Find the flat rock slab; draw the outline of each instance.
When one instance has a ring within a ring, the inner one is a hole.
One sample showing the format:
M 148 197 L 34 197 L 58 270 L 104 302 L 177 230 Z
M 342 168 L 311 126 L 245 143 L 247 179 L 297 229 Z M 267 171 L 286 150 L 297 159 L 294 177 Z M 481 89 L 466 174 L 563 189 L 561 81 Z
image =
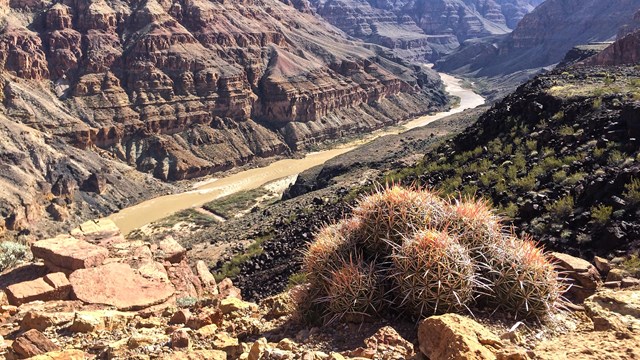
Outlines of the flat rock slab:
M 51 264 L 58 268 L 73 270 L 81 269 L 98 266 L 108 257 L 109 253 L 107 249 L 103 247 L 91 244 L 91 243 L 68 236 L 60 236 L 55 238 L 38 241 L 33 244 L 31 248 L 34 257 L 45 259 L 45 263 Z
M 132 310 L 141 309 L 164 302 L 174 294 L 175 290 L 171 284 L 147 279 L 142 276 L 127 264 L 113 263 L 97 267 L 78 270 L 71 274 L 69 280 L 72 286 L 72 291 L 76 298 L 86 303 L 110 305 L 120 310 Z
M 74 229 L 70 232 L 72 236 L 92 242 L 102 241 L 111 238 L 118 237 L 121 235 L 120 230 L 112 220 L 104 218 L 103 219 L 91 220 L 81 224 L 78 228 Z
M 6 293 L 10 303 L 17 306 L 37 300 L 44 301 L 61 300 L 65 300 L 69 298 L 71 287 L 63 273 L 49 274 L 42 278 L 11 285 L 6 288 Z

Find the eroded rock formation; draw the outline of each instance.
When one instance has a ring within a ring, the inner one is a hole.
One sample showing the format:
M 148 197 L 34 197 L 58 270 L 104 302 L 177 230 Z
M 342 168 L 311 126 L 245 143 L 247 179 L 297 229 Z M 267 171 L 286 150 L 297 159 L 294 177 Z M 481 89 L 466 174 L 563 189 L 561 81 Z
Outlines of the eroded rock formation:
M 341 135 L 373 130 L 442 107 L 446 101 L 439 78 L 430 70 L 394 60 L 389 51 L 346 39 L 344 33 L 315 17 L 305 1 L 251 0 L 229 2 L 220 0 L 162 1 L 67 0 L 55 2 L 33 0 L 4 2 L 0 7 L 0 87 L 2 135 L 2 165 L 8 168 L 0 178 L 3 183 L 0 218 L 4 219 L 4 229 L 21 230 L 17 222 L 33 223 L 43 217 L 76 219 L 83 211 L 104 214 L 150 194 L 145 185 L 139 185 L 143 175 L 128 176 L 125 164 L 162 180 L 188 179 L 232 168 L 259 158 L 265 158 L 301 149 L 313 143 Z M 88 194 L 92 199 L 86 210 L 78 210 L 68 205 Z
M 499 34 L 505 34 L 511 31 L 523 17 L 542 1 L 536 0 L 492 0 L 486 1 L 466 0 L 393 1 L 383 0 L 310 0 L 318 14 L 351 36 L 395 49 L 398 55 L 407 58 L 426 59 L 433 60 L 451 52 L 467 39 Z

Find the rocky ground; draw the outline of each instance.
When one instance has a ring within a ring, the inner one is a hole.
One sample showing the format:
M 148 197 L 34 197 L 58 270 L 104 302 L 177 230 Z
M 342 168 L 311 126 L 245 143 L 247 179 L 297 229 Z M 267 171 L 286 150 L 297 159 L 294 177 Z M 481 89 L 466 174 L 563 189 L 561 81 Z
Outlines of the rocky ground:
M 169 237 L 156 243 L 125 239 L 109 220 L 89 221 L 70 233 L 32 243 L 31 250 L 36 260 L 9 269 L 0 275 L 0 354 L 8 359 L 231 359 L 432 359 L 545 359 L 568 358 L 595 359 L 633 359 L 638 350 L 640 326 L 640 286 L 609 290 L 610 284 L 603 285 L 599 277 L 609 271 L 607 261 L 599 262 L 599 270 L 582 260 L 563 254 L 554 254 L 572 279 L 579 284 L 584 296 L 544 324 L 521 323 L 508 319 L 498 319 L 489 314 L 479 314 L 475 317 L 453 314 L 428 317 L 416 323 L 400 320 L 359 323 L 337 323 L 327 326 L 303 323 L 295 305 L 300 286 L 255 303 L 243 301 L 239 290 L 227 278 L 217 283 L 205 264 L 200 261 L 191 266 L 185 249 Z

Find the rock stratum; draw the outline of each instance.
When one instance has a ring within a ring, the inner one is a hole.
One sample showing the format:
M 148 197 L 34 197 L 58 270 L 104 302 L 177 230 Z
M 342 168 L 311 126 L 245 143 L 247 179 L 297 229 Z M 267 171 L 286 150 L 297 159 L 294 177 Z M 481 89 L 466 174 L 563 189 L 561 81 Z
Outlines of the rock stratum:
M 286 1 L 267 0 L 227 1 L 50 1 L 35 0 L 0 2 L 0 121 L 3 140 L 0 182 L 0 230 L 30 231 L 50 225 L 33 226 L 42 219 L 72 221 L 107 213 L 170 188 L 152 178 L 168 181 L 193 178 L 228 169 L 259 159 L 286 154 L 338 136 L 372 130 L 444 107 L 446 100 L 439 78 L 426 68 L 392 60 L 387 50 L 348 40 L 344 33 L 314 17 L 310 11 Z
M 577 45 L 614 40 L 621 33 L 627 31 L 635 25 L 634 15 L 640 8 L 640 1 L 619 1 L 613 2 L 565 0 L 548 0 L 524 17 L 511 34 L 467 42 L 449 56 L 441 60 L 436 66 L 440 71 L 465 73 L 481 77 L 495 77 L 552 65 L 561 61 L 567 52 Z
M 351 36 L 391 48 L 401 57 L 413 59 L 425 59 L 434 60 L 453 51 L 465 40 L 492 35 L 509 33 L 525 15 L 543 1 L 536 0 L 491 0 L 487 1 L 465 0 L 394 1 L 383 0 L 309 0 L 316 13 Z

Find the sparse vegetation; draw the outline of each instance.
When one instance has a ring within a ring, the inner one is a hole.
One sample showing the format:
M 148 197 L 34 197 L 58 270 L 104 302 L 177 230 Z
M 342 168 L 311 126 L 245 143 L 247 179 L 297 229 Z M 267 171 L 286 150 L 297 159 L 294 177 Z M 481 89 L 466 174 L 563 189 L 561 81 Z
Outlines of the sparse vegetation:
M 568 195 L 568 196 L 563 197 L 558 200 L 552 204 L 548 206 L 548 210 L 551 214 L 557 218 L 561 219 L 565 219 L 573 213 L 574 207 L 575 205 L 573 196 Z
M 12 267 L 16 265 L 22 261 L 28 259 L 30 253 L 28 247 L 22 244 L 14 242 L 8 241 L 0 242 L 0 272 Z
M 228 219 L 241 212 L 249 209 L 255 205 L 258 198 L 270 194 L 267 190 L 261 187 L 256 189 L 234 193 L 234 194 L 217 199 L 203 205 L 205 209 Z
M 607 224 L 613 212 L 613 207 L 605 205 L 601 204 L 591 208 L 591 217 L 594 223 L 599 226 L 603 226 Z
M 640 204 L 640 178 L 632 178 L 630 182 L 624 186 L 626 190 L 623 195 L 625 200 L 628 204 L 632 206 Z
M 268 234 L 257 238 L 246 248 L 244 252 L 236 254 L 228 261 L 223 264 L 220 269 L 213 274 L 217 282 L 220 281 L 227 277 L 233 279 L 240 273 L 240 266 L 251 258 L 260 254 L 263 252 L 262 244 L 273 237 L 273 234 Z

